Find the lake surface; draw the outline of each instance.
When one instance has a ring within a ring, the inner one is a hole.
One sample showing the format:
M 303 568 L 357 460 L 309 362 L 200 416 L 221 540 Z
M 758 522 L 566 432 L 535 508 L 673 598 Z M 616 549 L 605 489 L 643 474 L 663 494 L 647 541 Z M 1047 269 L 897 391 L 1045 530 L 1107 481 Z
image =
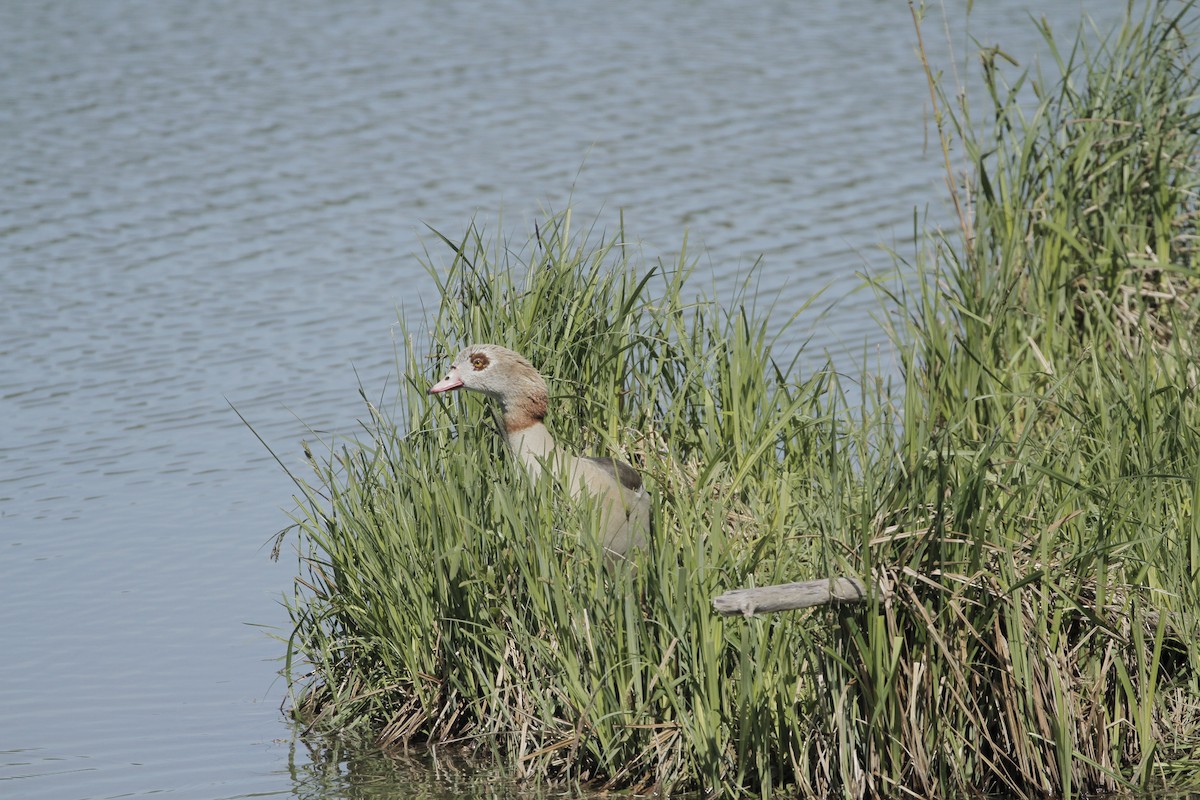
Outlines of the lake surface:
M 427 226 L 458 236 L 473 219 L 490 233 L 525 237 L 543 209 L 574 208 L 575 223 L 614 230 L 621 212 L 647 263 L 675 257 L 686 231 L 700 289 L 721 296 L 761 257 L 761 287 L 782 320 L 824 287 L 827 293 L 784 341 L 815 366 L 830 352 L 843 372 L 857 374 L 864 353 L 887 353 L 876 302 L 856 275 L 893 269 L 880 244 L 911 251 L 914 209 L 947 219 L 941 161 L 926 124 L 928 97 L 906 3 L 871 0 L 830 4 L 664 0 L 660 2 L 241 2 L 12 0 L 0 8 L 0 651 L 0 796 L 18 798 L 193 798 L 390 796 L 412 780 L 427 794 L 474 796 L 496 787 L 422 764 L 403 768 L 371 758 L 308 753 L 281 714 L 280 634 L 294 563 L 269 560 L 269 539 L 287 523 L 290 482 L 230 407 L 235 406 L 291 467 L 309 430 L 352 434 L 361 411 L 358 385 L 375 397 L 395 385 L 393 344 L 397 311 L 420 333 L 422 311 L 439 303 L 420 258 L 449 261 Z M 925 33 L 940 65 L 967 74 L 975 37 L 1028 63 L 1044 49 L 1027 11 L 1034 7 L 1068 37 L 1087 11 L 1108 28 L 1124 3 L 1057 0 L 978 7 L 968 26 L 960 9 L 930 23 Z

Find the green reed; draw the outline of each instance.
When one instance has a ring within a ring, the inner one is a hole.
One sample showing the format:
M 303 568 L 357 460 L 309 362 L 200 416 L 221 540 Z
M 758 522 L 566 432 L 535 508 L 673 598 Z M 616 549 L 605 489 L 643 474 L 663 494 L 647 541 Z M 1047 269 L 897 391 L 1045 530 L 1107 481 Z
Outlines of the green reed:
M 928 71 L 946 155 L 965 154 L 968 172 L 952 176 L 961 230 L 921 232 L 910 288 L 886 296 L 905 382 L 901 392 L 869 378 L 853 409 L 832 370 L 803 373 L 772 358 L 773 340 L 748 286 L 726 307 L 694 296 L 689 258 L 647 266 L 617 231 L 573 230 L 570 212 L 546 218 L 528 239 L 514 243 L 470 229 L 427 260 L 442 297 L 423 337 L 402 336 L 402 382 L 391 408 L 372 406 L 357 440 L 326 442 L 297 481 L 300 573 L 289 606 L 295 626 L 287 650 L 295 716 L 320 735 L 366 735 L 387 746 L 453 743 L 492 754 L 517 777 L 712 796 L 882 796 L 1000 792 L 1031 797 L 1126 789 L 1196 787 L 1200 777 L 1200 425 L 1194 350 L 1197 278 L 1193 256 L 1197 144 L 1190 7 L 1156 2 L 1096 46 L 1080 35 L 1066 52 L 1044 31 L 1061 78 L 1018 72 L 1008 82 L 993 50 L 981 58 L 989 101 L 981 121 Z M 470 394 L 431 399 L 425 390 L 464 343 L 494 341 L 522 352 L 548 377 L 551 429 L 562 444 L 584 453 L 620 455 L 641 469 L 654 496 L 651 545 L 630 564 L 613 565 L 600 551 L 593 508 L 566 500 L 550 476 L 534 482 L 507 458 L 488 402 Z M 710 599 L 729 588 L 852 574 L 875 586 L 868 603 L 746 619 L 717 617 Z
M 559 440 L 584 452 L 617 453 L 639 466 L 655 496 L 654 543 L 630 565 L 610 566 L 597 543 L 593 509 L 567 501 L 550 478 L 535 483 L 508 461 L 487 403 L 471 395 L 439 401 L 424 394 L 444 361 L 425 359 L 406 335 L 405 374 L 396 409 L 386 414 L 373 409 L 359 442 L 337 444 L 312 464 L 296 522 L 301 534 L 303 572 L 291 607 L 297 624 L 289 651 L 313 670 L 295 683 L 297 714 L 323 731 L 364 729 L 388 743 L 455 741 L 497 749 L 519 773 L 626 785 L 719 789 L 750 778 L 729 757 L 743 739 L 730 726 L 732 677 L 749 655 L 710 608 L 711 597 L 750 578 L 768 553 L 797 563 L 812 547 L 792 540 L 799 501 L 794 498 L 819 469 L 815 442 L 832 427 L 819 401 L 828 386 L 823 372 L 798 384 L 772 362 L 765 322 L 684 297 L 688 261 L 646 268 L 630 263 L 622 235 L 572 234 L 569 213 L 551 219 L 520 248 L 491 246 L 473 228 L 463 240 L 450 241 L 452 262 L 435 274 L 445 299 L 430 327 L 431 350 L 448 357 L 469 341 L 495 341 L 526 353 L 551 386 L 551 426 Z M 746 702 L 761 703 L 756 687 L 740 687 Z M 782 560 L 771 577 L 784 580 L 790 573 Z M 737 715 L 741 725 L 758 728 L 754 717 Z

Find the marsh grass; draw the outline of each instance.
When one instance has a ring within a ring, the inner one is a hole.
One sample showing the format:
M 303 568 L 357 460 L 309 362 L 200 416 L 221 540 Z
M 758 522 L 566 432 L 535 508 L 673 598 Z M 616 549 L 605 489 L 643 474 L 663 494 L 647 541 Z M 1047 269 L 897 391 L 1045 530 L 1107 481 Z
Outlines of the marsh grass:
M 452 263 L 437 275 L 445 300 L 430 328 L 435 350 L 450 356 L 466 341 L 495 341 L 526 353 L 549 380 L 555 436 L 583 452 L 617 453 L 640 467 L 656 498 L 653 545 L 630 564 L 611 567 L 597 544 L 593 509 L 566 501 L 550 477 L 535 483 L 506 459 L 489 405 L 470 395 L 440 403 L 425 394 L 435 370 L 404 336 L 408 368 L 394 417 L 373 411 L 360 440 L 313 459 L 296 521 L 304 541 L 304 572 L 291 607 L 297 623 L 290 649 L 313 669 L 296 687 L 295 712 L 316 730 L 368 729 L 385 743 L 458 742 L 498 749 L 523 774 L 646 788 L 680 786 L 716 791 L 733 780 L 753 783 L 774 766 L 734 757 L 750 741 L 736 731 L 754 727 L 763 754 L 770 735 L 759 714 L 735 714 L 728 682 L 738 664 L 777 662 L 791 648 L 790 622 L 768 626 L 745 651 L 741 624 L 729 636 L 709 605 L 711 596 L 764 570 L 766 579 L 786 579 L 791 570 L 763 562 L 791 551 L 793 565 L 812 554 L 796 520 L 807 483 L 820 471 L 816 441 L 833 425 L 818 402 L 828 386 L 824 373 L 797 384 L 771 362 L 765 323 L 705 302 L 683 301 L 687 259 L 640 272 L 626 261 L 622 234 L 572 236 L 569 213 L 556 217 L 520 248 L 493 249 L 474 231 L 451 245 Z M 746 702 L 761 703 L 755 680 L 741 689 Z
M 402 335 L 402 382 L 393 408 L 369 407 L 358 440 L 309 445 L 311 474 L 297 477 L 300 572 L 289 606 L 295 626 L 287 649 L 294 713 L 314 734 L 369 737 L 387 747 L 452 743 L 491 754 L 521 778 L 710 796 L 945 796 L 969 791 L 1055 797 L 1109 790 L 1195 787 L 1200 781 L 1200 522 L 1200 411 L 1196 402 L 1194 218 L 1198 140 L 1188 6 L 1159 3 L 1094 47 L 1081 37 L 1065 54 L 1045 31 L 1062 80 L 1020 73 L 1007 84 L 992 51 L 982 59 L 991 104 L 982 123 L 928 72 L 946 154 L 964 152 L 971 172 L 952 176 L 961 230 L 928 232 L 910 261 L 917 287 L 888 297 L 905 385 L 902 393 L 872 381 L 852 410 L 834 372 L 775 363 L 765 315 L 749 289 L 725 306 L 693 298 L 689 257 L 650 267 L 632 256 L 623 232 L 574 231 L 570 213 L 552 216 L 515 245 L 470 228 L 462 238 L 441 238 L 449 262 L 429 266 L 443 298 L 420 345 Z M 652 544 L 629 564 L 612 565 L 598 547 L 594 508 L 566 501 L 550 477 L 534 482 L 507 460 L 489 404 L 471 395 L 435 400 L 424 393 L 448 356 L 469 341 L 495 341 L 525 353 L 549 380 L 554 435 L 581 452 L 620 455 L 641 469 L 654 496 Z M 866 604 L 741 620 L 717 617 L 709 601 L 727 588 L 846 574 L 867 578 L 879 588 Z

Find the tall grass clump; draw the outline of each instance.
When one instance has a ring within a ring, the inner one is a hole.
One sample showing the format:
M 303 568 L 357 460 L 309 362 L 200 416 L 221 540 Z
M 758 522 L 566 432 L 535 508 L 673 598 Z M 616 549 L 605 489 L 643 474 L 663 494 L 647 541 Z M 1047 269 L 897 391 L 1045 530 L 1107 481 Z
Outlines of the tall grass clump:
M 444 301 L 430 321 L 429 342 L 419 353 L 411 336 L 404 336 L 404 378 L 395 409 L 386 414 L 373 407 L 359 442 L 338 444 L 310 462 L 315 476 L 301 481 L 302 571 L 291 606 L 295 627 L 288 654 L 310 671 L 295 681 L 294 711 L 314 730 L 368 733 L 385 744 L 460 743 L 501 755 L 518 774 L 635 787 L 721 792 L 780 779 L 771 746 L 801 731 L 787 704 L 799 675 L 789 656 L 795 640 L 787 620 L 756 633 L 748 648 L 739 624 L 730 635 L 709 604 L 714 595 L 757 574 L 781 581 L 798 570 L 813 548 L 798 532 L 810 485 L 824 470 L 819 443 L 832 429 L 821 404 L 829 382 L 822 372 L 798 382 L 771 359 L 766 323 L 739 304 L 733 312 L 685 296 L 688 261 L 648 268 L 632 261 L 622 235 L 572 234 L 569 213 L 551 219 L 519 248 L 488 241 L 475 229 L 449 244 L 450 263 L 434 274 Z M 616 453 L 638 466 L 655 496 L 653 544 L 630 565 L 612 565 L 600 550 L 593 509 L 566 500 L 550 478 L 535 483 L 507 458 L 487 403 L 471 396 L 442 401 L 426 396 L 427 388 L 462 344 L 491 341 L 523 352 L 548 379 L 551 395 L 550 425 L 559 441 L 584 453 Z M 756 677 L 743 667 L 757 663 L 781 666 Z
M 775 361 L 765 313 L 748 288 L 727 307 L 693 297 L 688 260 L 647 266 L 617 232 L 573 231 L 570 213 L 553 216 L 516 244 L 471 229 L 428 260 L 442 298 L 422 337 L 402 336 L 402 380 L 393 405 L 371 404 L 358 439 L 308 447 L 310 474 L 297 476 L 299 557 L 287 667 L 295 715 L 315 734 L 368 737 L 386 747 L 453 743 L 492 755 L 519 777 L 706 796 L 894 797 L 994 793 L 1031 797 L 1200 785 L 1200 415 L 1196 394 L 1195 196 L 1199 147 L 1192 5 L 1154 2 L 1098 42 L 1083 33 L 1066 49 L 1044 28 L 1055 75 L 1001 67 L 1002 51 L 982 51 L 983 115 L 926 65 L 958 228 L 920 232 L 908 286 L 887 298 L 905 386 L 900 393 L 867 379 L 861 405 L 851 410 L 831 370 L 803 372 Z M 654 497 L 651 544 L 628 564 L 612 564 L 599 548 L 595 508 L 568 500 L 549 476 L 534 482 L 504 452 L 490 405 L 474 395 L 430 399 L 425 390 L 463 344 L 492 341 L 523 352 L 549 380 L 552 432 L 578 452 L 619 455 L 640 468 Z M 851 574 L 871 585 L 867 603 L 749 619 L 717 617 L 710 599 L 729 588 Z
M 845 620 L 827 685 L 843 688 L 827 702 L 855 710 L 836 730 L 853 747 L 863 789 L 879 796 L 903 788 L 919 792 L 992 791 L 1039 797 L 1125 789 L 1194 787 L 1200 777 L 1200 625 L 1200 530 L 1193 516 L 1200 486 L 1200 427 L 1194 352 L 1197 288 L 1194 240 L 1200 118 L 1197 114 L 1193 5 L 1153 2 L 1097 44 L 1082 31 L 1065 52 L 1048 28 L 1041 29 L 1058 73 L 1053 79 L 1024 70 L 1007 80 L 998 48 L 980 53 L 987 100 L 983 117 L 926 65 L 959 228 L 930 233 L 915 258 L 916 286 L 898 297 L 896 334 L 905 382 L 902 423 L 866 476 L 881 474 L 874 538 L 860 547 L 861 563 L 891 595 L 879 607 Z M 951 167 L 960 152 L 968 167 L 962 174 Z

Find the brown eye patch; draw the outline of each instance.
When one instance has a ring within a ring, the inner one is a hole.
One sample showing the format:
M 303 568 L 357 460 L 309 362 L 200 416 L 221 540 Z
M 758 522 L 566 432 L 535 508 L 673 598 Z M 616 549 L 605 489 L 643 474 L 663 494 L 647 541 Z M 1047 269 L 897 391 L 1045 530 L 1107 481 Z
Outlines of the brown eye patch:
M 474 370 L 479 371 L 485 369 L 490 363 L 489 359 L 484 355 L 480 353 L 476 353 L 471 356 L 469 360 Z

